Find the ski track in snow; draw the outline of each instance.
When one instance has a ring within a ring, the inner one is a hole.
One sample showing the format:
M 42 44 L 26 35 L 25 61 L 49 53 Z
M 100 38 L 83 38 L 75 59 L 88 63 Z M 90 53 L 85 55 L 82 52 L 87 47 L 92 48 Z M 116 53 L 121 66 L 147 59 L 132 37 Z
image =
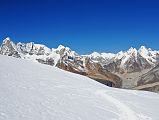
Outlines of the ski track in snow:
M 114 97 L 110 95 L 107 94 L 105 90 L 98 90 L 97 89 L 96 94 L 99 95 L 104 98 L 108 101 L 112 103 L 116 106 L 119 111 L 120 113 L 121 111 L 121 115 L 119 115 L 119 120 L 150 120 L 152 119 L 145 116 L 141 115 L 143 116 L 138 116 L 137 113 L 130 108 L 125 104 L 118 100 Z

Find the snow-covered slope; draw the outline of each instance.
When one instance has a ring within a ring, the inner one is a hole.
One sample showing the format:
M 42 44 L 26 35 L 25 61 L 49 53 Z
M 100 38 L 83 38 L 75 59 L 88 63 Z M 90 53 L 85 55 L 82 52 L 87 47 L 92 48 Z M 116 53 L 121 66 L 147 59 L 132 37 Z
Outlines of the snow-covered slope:
M 86 77 L 72 73 L 64 71 L 54 67 L 44 65 L 26 60 L 19 59 L 6 56 L 0 55 L 0 120 L 159 120 L 158 109 L 156 106 L 159 106 L 159 95 L 154 93 L 138 91 L 124 90 L 113 88 L 108 87 L 104 85 L 98 83 Z

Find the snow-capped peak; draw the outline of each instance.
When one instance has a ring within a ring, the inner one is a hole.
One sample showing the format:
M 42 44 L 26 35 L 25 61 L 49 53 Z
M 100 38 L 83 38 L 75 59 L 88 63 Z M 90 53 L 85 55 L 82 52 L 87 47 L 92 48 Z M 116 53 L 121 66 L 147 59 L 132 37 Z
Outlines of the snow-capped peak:
M 127 54 L 134 56 L 137 58 L 137 53 L 138 55 L 137 50 L 137 49 L 132 47 L 127 51 Z
M 59 45 L 57 48 L 57 49 L 54 49 L 54 51 L 57 51 L 60 52 L 61 51 L 61 53 L 60 54 L 62 54 L 62 55 L 70 55 L 70 56 L 74 56 L 78 54 L 75 51 L 73 51 L 69 47 L 66 47 L 62 45 Z M 62 51 L 61 50 L 62 50 Z
M 6 37 L 6 40 L 10 40 L 10 37 Z
M 4 39 L 2 44 L 1 47 L 2 47 L 3 45 L 4 49 L 1 48 L 1 50 L 8 51 L 9 49 L 16 50 L 16 45 L 11 41 L 12 40 L 8 37 Z
M 60 50 L 66 48 L 62 45 L 59 45 L 57 48 L 57 50 Z
M 149 54 L 149 50 L 144 46 L 141 46 L 138 51 L 141 56 L 145 57 Z
M 101 53 L 101 56 L 105 58 L 110 58 L 110 59 L 114 57 L 115 57 L 116 54 L 112 53 Z
M 9 41 L 11 41 L 10 37 L 6 37 L 3 41 L 3 45 L 4 44 Z
M 148 49 L 144 46 L 142 46 L 138 49 Z
M 138 51 L 141 52 L 146 52 L 147 54 L 148 50 L 145 46 L 141 46 Z
M 93 58 L 103 57 L 101 58 L 107 58 L 108 59 L 109 58 L 110 59 L 116 56 L 115 55 L 114 53 L 103 53 L 105 52 L 102 53 L 94 52 L 89 55 L 86 55 Z
M 94 58 L 102 56 L 99 54 L 101 53 L 95 52 L 94 52 L 91 54 L 89 55 Z
M 128 50 L 128 53 L 137 52 L 137 49 L 132 47 Z
M 125 52 L 121 51 L 119 52 L 115 55 L 115 59 L 121 59 L 123 57 L 124 53 Z

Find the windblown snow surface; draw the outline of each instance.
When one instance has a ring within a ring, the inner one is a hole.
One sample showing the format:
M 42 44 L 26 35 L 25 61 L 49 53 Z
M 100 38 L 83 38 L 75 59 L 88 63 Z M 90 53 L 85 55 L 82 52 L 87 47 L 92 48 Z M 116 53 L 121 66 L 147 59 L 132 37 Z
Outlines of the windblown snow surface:
M 0 120 L 159 120 L 158 108 L 159 104 L 159 95 L 155 93 L 138 91 L 115 89 L 117 88 L 111 88 L 96 82 L 86 77 L 72 73 L 64 71 L 54 67 L 41 64 L 25 60 L 4 56 L 0 56 Z

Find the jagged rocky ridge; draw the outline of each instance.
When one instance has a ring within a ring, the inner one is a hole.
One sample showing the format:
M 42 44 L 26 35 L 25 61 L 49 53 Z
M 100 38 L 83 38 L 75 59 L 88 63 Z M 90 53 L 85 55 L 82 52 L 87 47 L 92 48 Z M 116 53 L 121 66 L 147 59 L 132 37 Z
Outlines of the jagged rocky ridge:
M 5 39 L 4 39 L 0 48 L 0 54 L 11 56 L 19 58 L 33 60 L 33 61 L 58 67 L 65 70 L 76 73 L 84 75 L 92 78 L 100 82 L 105 84 L 109 84 L 110 86 L 121 87 L 122 82 L 120 78 L 116 75 L 114 74 L 124 74 L 136 72 L 139 72 L 145 69 L 150 69 L 156 66 L 159 62 L 159 51 L 154 51 L 143 46 L 138 50 L 134 48 L 130 48 L 129 50 L 124 52 L 122 51 L 116 54 L 110 53 L 99 53 L 95 52 L 89 55 L 80 55 L 70 49 L 70 48 L 59 45 L 57 49 L 52 48 L 52 49 L 49 48 L 44 45 L 38 44 L 34 44 L 33 42 L 27 43 L 20 43 L 20 42 L 16 44 L 12 42 L 10 38 L 9 37 Z

